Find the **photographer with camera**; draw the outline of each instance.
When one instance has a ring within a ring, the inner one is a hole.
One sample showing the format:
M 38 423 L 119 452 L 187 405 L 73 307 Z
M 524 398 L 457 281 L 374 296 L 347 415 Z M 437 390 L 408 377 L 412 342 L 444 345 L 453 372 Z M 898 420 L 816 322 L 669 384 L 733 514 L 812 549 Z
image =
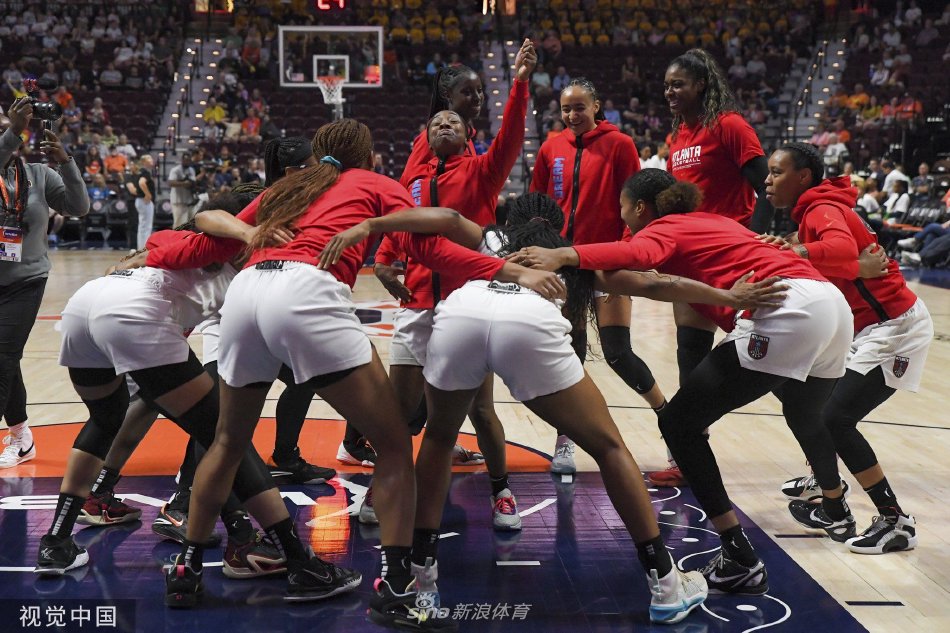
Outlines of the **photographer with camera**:
M 168 174 L 168 184 L 171 188 L 170 200 L 172 208 L 173 222 L 172 226 L 177 227 L 192 219 L 191 211 L 194 206 L 196 193 L 195 186 L 197 177 L 192 162 L 192 158 L 190 152 L 183 152 L 181 164 L 176 166 Z
M 36 453 L 26 414 L 26 392 L 20 368 L 23 351 L 40 306 L 50 268 L 47 240 L 47 229 L 50 208 L 68 216 L 81 217 L 88 212 L 90 204 L 85 185 L 79 170 L 54 133 L 48 129 L 44 130 L 40 149 L 49 161 L 49 165 L 26 162 L 19 154 L 21 135 L 35 116 L 48 124 L 56 112 L 43 103 L 36 113 L 32 98 L 24 97 L 16 100 L 7 113 L 10 124 L 0 138 L 0 195 L 2 230 L 0 234 L 0 409 L 11 432 L 2 442 L 7 445 L 0 456 L 0 469 L 12 467 L 34 458 Z

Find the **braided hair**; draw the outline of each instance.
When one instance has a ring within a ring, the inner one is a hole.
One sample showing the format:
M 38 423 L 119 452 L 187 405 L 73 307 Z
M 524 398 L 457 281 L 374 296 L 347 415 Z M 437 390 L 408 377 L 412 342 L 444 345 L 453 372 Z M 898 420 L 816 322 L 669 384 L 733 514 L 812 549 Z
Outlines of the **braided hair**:
M 286 168 L 299 166 L 308 160 L 313 154 L 311 143 L 303 137 L 274 138 L 265 144 L 263 154 L 265 169 L 265 186 L 269 187 L 285 175 Z
M 560 234 L 564 224 L 564 213 L 555 200 L 540 192 L 531 192 L 510 200 L 507 205 L 507 222 L 505 226 L 493 225 L 485 228 L 485 233 L 495 232 L 502 242 L 496 254 L 503 257 L 529 246 L 537 246 L 545 248 L 569 247 L 572 243 Z M 565 315 L 575 328 L 584 325 L 587 315 L 592 313 L 594 275 L 592 271 L 580 270 L 569 266 L 558 271 L 568 288 L 568 296 L 565 308 Z
M 449 96 L 455 87 L 466 78 L 472 75 L 479 76 L 470 68 L 463 65 L 449 66 L 440 68 L 434 77 L 429 116 L 430 120 L 440 111 L 453 109 Z
M 250 204 L 265 188 L 258 183 L 240 183 L 227 192 L 219 194 L 204 202 L 196 214 L 209 210 L 223 210 L 230 214 L 235 216 Z M 197 232 L 195 220 L 193 219 L 174 228 L 175 231 L 188 231 Z
M 568 84 L 562 89 L 561 94 L 570 88 L 574 87 L 578 87 L 588 92 L 595 103 L 601 103 L 601 106 L 595 114 L 593 119 L 596 121 L 606 120 L 602 105 L 601 98 L 592 81 L 584 77 L 578 77 L 570 80 Z
M 809 188 L 813 187 L 821 183 L 824 177 L 825 166 L 821 156 L 817 148 L 812 144 L 801 142 L 792 142 L 781 146 L 777 151 L 787 152 L 791 156 L 795 170 L 801 170 L 806 168 L 810 170 L 812 178 Z
M 655 208 L 658 218 L 667 215 L 688 213 L 695 211 L 702 199 L 702 195 L 699 189 L 691 183 L 678 181 L 666 171 L 654 168 L 646 168 L 631 177 L 624 183 L 622 191 L 631 201 L 641 200 Z
M 668 69 L 675 66 L 680 68 L 690 75 L 693 81 L 705 81 L 705 87 L 702 94 L 702 109 L 701 122 L 703 127 L 710 128 L 714 126 L 723 113 L 738 111 L 735 97 L 728 83 L 722 70 L 711 54 L 701 48 L 694 48 L 677 57 L 669 64 Z M 681 114 L 674 114 L 672 121 L 673 139 L 677 137 L 680 126 L 684 121 Z
M 257 215 L 258 224 L 261 228 L 249 246 L 251 250 L 261 248 L 265 238 L 278 228 L 289 228 L 295 220 L 306 212 L 309 206 L 336 183 L 343 170 L 367 166 L 371 163 L 373 146 L 370 130 L 363 124 L 354 119 L 345 118 L 324 125 L 317 130 L 312 142 L 312 155 L 323 157 L 318 165 L 289 175 L 277 181 L 262 197 Z

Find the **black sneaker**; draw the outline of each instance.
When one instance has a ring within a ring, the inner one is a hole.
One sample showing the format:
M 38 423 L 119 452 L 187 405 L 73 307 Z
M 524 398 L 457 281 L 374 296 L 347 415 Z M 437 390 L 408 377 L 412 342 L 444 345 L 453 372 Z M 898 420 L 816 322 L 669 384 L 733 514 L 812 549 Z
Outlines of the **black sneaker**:
M 852 552 L 863 554 L 881 554 L 914 549 L 918 543 L 918 538 L 916 534 L 916 522 L 913 516 L 900 514 L 895 517 L 880 515 L 873 518 L 871 526 L 859 535 L 848 540 L 847 545 Z
M 404 593 L 396 593 L 385 579 L 379 578 L 374 583 L 374 593 L 370 599 L 370 606 L 368 610 L 369 619 L 376 624 L 402 630 L 451 632 L 458 631 L 458 625 L 450 616 L 450 609 L 439 606 L 438 601 L 432 601 L 429 592 L 418 593 L 415 589 L 415 580 L 410 584 Z
M 288 578 L 288 593 L 284 596 L 285 601 L 298 602 L 322 600 L 336 595 L 354 590 L 358 587 L 362 579 L 361 574 L 354 570 L 342 568 L 325 561 L 314 555 L 306 562 L 291 560 L 287 562 Z
M 186 537 L 188 522 L 188 506 L 190 499 L 190 495 L 186 493 L 177 493 L 171 502 L 167 503 L 162 507 L 152 525 L 152 531 L 159 536 L 183 544 Z M 213 533 L 203 547 L 212 549 L 219 547 L 222 541 L 220 533 Z
M 783 484 L 781 489 L 784 495 L 790 499 L 801 499 L 807 501 L 821 500 L 822 496 L 822 490 L 818 485 L 813 473 L 808 475 L 788 480 Z M 844 496 L 848 497 L 850 493 L 850 486 L 843 478 L 841 481 Z
M 203 594 L 202 572 L 193 570 L 190 566 L 177 563 L 179 556 L 175 557 L 175 562 L 167 568 L 165 578 L 166 584 L 165 605 L 174 608 L 191 608 L 197 605 Z
M 847 514 L 844 519 L 837 521 L 832 520 L 827 514 L 820 503 L 811 503 L 800 500 L 794 500 L 788 503 L 789 511 L 796 522 L 808 528 L 824 530 L 833 541 L 844 542 L 856 536 L 856 523 L 849 509 L 845 506 Z
M 759 560 L 752 567 L 748 567 L 728 557 L 721 549 L 716 557 L 711 560 L 706 566 L 698 570 L 706 579 L 710 593 L 720 593 L 758 595 L 766 593 L 769 589 L 767 572 L 763 561 Z
M 289 478 L 294 484 L 324 484 L 338 474 L 334 469 L 321 467 L 309 463 L 300 456 L 299 447 L 295 447 L 292 455 L 286 458 L 277 459 L 277 454 L 273 455 L 274 466 L 269 468 L 274 478 Z
M 374 467 L 376 459 L 376 450 L 369 444 L 365 438 L 361 438 L 355 443 L 348 443 L 345 438 L 338 449 L 337 460 L 345 464 L 351 464 L 370 468 Z
M 61 576 L 69 571 L 86 565 L 89 560 L 87 551 L 75 543 L 71 536 L 61 537 L 45 534 L 41 539 L 38 551 L 37 562 L 34 573 L 42 575 L 55 576 Z

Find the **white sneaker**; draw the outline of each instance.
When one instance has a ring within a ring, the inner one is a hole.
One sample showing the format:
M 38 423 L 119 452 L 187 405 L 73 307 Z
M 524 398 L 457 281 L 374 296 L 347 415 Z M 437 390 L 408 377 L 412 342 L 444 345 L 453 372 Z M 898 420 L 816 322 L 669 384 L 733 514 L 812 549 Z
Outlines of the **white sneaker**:
M 467 466 L 484 464 L 485 460 L 481 452 L 473 451 L 469 450 L 457 444 L 453 447 L 452 460 L 452 465 L 458 465 Z
M 665 577 L 659 578 L 656 569 L 650 570 L 648 581 L 652 596 L 649 612 L 651 622 L 667 624 L 677 623 L 684 619 L 691 611 L 704 602 L 708 594 L 707 582 L 701 573 L 697 571 L 683 572 L 674 567 Z
M 507 487 L 497 495 L 491 496 L 492 506 L 492 519 L 494 530 L 513 531 L 521 530 L 522 526 L 522 520 L 518 512 L 515 498 Z
M 781 488 L 782 493 L 789 499 L 799 499 L 807 501 L 813 501 L 822 497 L 822 491 L 815 478 L 814 473 L 808 475 L 788 480 L 784 482 Z M 845 499 L 850 495 L 850 486 L 843 478 L 841 482 Z
M 379 521 L 376 515 L 373 505 L 373 489 L 371 486 L 367 491 L 360 508 L 358 518 L 359 523 L 366 525 L 378 525 Z
M 917 243 L 916 237 L 912 236 L 896 241 L 896 245 L 902 249 L 911 249 L 915 247 Z
M 915 548 L 919 542 L 916 533 L 916 521 L 914 517 L 909 515 L 899 515 L 894 519 L 880 515 L 873 518 L 871 526 L 862 533 L 850 539 L 846 543 L 850 551 L 861 554 L 882 554 L 890 552 L 910 550 Z
M 35 445 L 32 434 L 27 427 L 21 434 L 17 435 L 10 433 L 1 441 L 7 446 L 0 455 L 0 469 L 10 468 L 35 458 L 36 454 Z
M 901 264 L 905 265 L 914 266 L 921 266 L 921 257 L 919 253 L 913 252 L 905 252 L 907 251 L 901 253 Z
M 554 456 L 551 462 L 550 472 L 557 474 L 572 474 L 576 473 L 575 460 L 574 462 L 575 444 L 567 436 L 559 435 L 557 439 Z

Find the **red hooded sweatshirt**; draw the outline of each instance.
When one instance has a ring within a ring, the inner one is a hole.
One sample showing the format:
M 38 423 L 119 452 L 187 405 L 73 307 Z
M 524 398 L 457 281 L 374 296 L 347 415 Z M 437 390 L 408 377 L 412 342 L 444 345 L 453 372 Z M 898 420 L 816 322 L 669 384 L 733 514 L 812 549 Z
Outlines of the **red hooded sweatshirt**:
M 541 145 L 534 168 L 530 190 L 544 193 L 555 199 L 564 212 L 565 220 L 563 234 L 575 244 L 608 242 L 621 239 L 626 227 L 620 215 L 620 194 L 625 180 L 640 170 L 639 156 L 632 139 L 609 122 L 599 121 L 596 128 L 579 136 L 566 132 Z
M 806 246 L 811 263 L 842 291 L 854 314 L 854 332 L 859 332 L 869 325 L 893 319 L 910 309 L 918 297 L 908 288 L 896 262 L 889 259 L 887 275 L 872 279 L 858 279 L 858 254 L 869 245 L 877 243 L 876 234 L 853 209 L 857 201 L 857 190 L 852 187 L 848 175 L 839 178 L 826 180 L 802 194 L 792 212 L 792 219 L 799 224 L 798 236 L 800 242 Z
M 468 219 L 483 227 L 495 223 L 497 201 L 512 168 L 521 154 L 524 137 L 524 123 L 529 95 L 527 82 L 517 81 L 513 83 L 503 116 L 503 123 L 488 152 L 480 156 L 467 153 L 450 157 L 443 162 L 433 156 L 408 184 L 409 192 L 416 206 L 439 206 L 455 209 Z M 415 309 L 429 309 L 468 280 L 463 276 L 443 275 L 434 277 L 431 271 L 417 262 L 408 261 L 405 283 L 412 293 L 412 299 L 403 306 Z M 403 253 L 399 241 L 387 236 L 380 245 L 375 258 L 376 263 L 390 265 Z

